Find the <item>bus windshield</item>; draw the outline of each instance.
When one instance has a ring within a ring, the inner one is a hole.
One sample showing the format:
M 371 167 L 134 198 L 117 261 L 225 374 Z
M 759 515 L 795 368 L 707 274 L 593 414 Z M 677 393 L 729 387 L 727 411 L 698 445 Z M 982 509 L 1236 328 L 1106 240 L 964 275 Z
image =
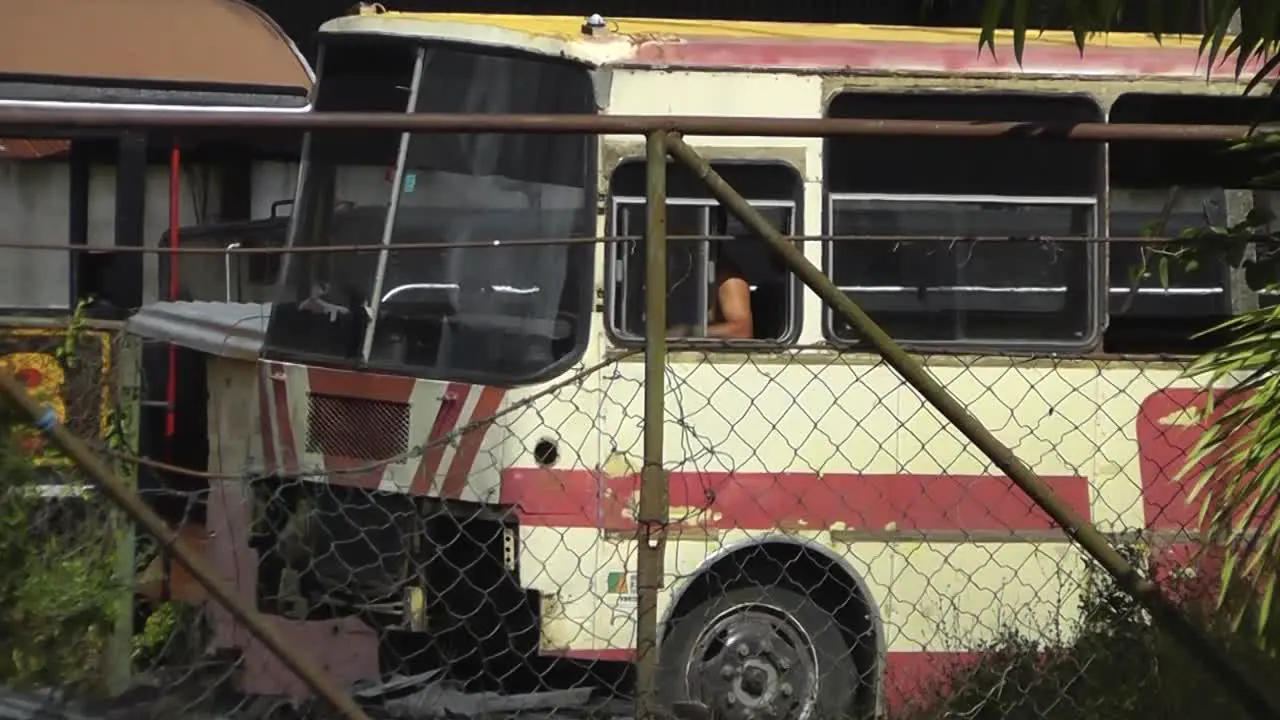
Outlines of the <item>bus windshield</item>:
M 298 247 L 369 246 L 368 250 L 299 253 L 286 262 L 282 294 L 274 308 L 267 340 L 268 353 L 307 362 L 360 366 L 436 379 L 509 385 L 536 381 L 557 373 L 580 356 L 591 324 L 592 244 L 530 244 L 530 240 L 562 240 L 594 234 L 594 180 L 593 137 L 586 135 L 440 134 L 343 130 L 309 134 L 290 241 Z M 590 113 L 596 108 L 587 69 L 566 62 L 450 45 L 417 45 L 366 39 L 331 41 L 322 50 L 315 107 L 319 111 L 457 113 Z M 396 249 L 407 244 L 439 248 Z

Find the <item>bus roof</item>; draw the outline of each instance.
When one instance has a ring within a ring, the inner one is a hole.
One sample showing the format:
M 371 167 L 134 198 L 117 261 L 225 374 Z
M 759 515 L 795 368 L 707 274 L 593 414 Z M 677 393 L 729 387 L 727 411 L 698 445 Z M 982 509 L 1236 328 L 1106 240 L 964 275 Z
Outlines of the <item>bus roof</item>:
M 1158 43 L 1152 36 L 1135 33 L 1099 34 L 1089 39 L 1087 52 L 1081 55 L 1069 30 L 1028 34 L 1022 67 L 1013 57 L 1011 32 L 997 32 L 995 53 L 978 51 L 979 30 L 868 25 L 667 19 L 606 18 L 603 32 L 591 34 L 584 31 L 585 17 L 454 13 L 388 12 L 376 6 L 324 23 L 322 33 L 352 32 L 430 38 L 518 49 L 556 57 L 564 57 L 596 66 L 754 70 L 784 70 L 830 74 L 975 74 L 1104 77 L 1206 78 L 1206 64 L 1199 59 L 1199 37 L 1171 36 Z M 1235 60 L 1214 67 L 1214 79 L 1232 80 Z
M 0 23 L 0 78 L 7 82 L 28 85 L 89 85 L 102 97 L 102 88 L 129 88 L 143 86 L 147 92 L 189 90 L 204 92 L 223 91 L 247 94 L 283 94 L 300 98 L 298 105 L 305 105 L 314 80 L 310 67 L 291 40 L 272 19 L 245 0 L 167 0 L 163 2 L 102 2 L 95 0 L 42 0 L 5 9 L 7 22 Z

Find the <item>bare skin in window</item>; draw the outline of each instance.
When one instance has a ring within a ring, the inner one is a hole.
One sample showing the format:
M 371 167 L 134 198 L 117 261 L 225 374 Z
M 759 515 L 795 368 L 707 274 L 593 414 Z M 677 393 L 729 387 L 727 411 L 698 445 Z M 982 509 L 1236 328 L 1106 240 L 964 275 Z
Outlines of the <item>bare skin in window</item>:
M 727 263 L 718 263 L 717 267 L 715 291 L 708 310 L 708 318 L 707 337 L 723 339 L 752 339 L 754 335 L 754 328 L 751 306 L 750 286 L 740 272 Z M 697 328 L 686 325 L 670 328 L 669 337 L 680 338 L 693 336 Z

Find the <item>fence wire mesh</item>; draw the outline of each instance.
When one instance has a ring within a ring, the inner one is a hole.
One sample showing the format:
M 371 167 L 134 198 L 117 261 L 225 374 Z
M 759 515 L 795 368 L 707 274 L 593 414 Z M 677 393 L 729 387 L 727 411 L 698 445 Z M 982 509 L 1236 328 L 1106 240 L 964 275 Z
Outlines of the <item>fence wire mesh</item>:
M 862 684 L 827 680 L 822 695 L 838 708 L 883 682 L 883 700 L 894 717 L 1120 717 L 1141 707 L 1185 718 L 1232 703 L 1200 669 L 1184 660 L 1104 573 L 1092 566 L 1043 513 L 881 362 L 814 348 L 767 355 L 676 353 L 667 368 L 666 445 L 672 538 L 666 549 L 667 618 L 662 660 L 679 677 L 688 658 L 696 659 L 689 678 L 731 714 L 750 678 L 789 678 L 798 702 L 812 660 L 833 678 L 862 677 Z M 1149 360 L 1115 361 L 936 356 L 924 359 L 934 375 L 1082 515 L 1103 529 L 1207 618 L 1212 609 L 1218 574 L 1200 564 L 1196 508 L 1176 476 L 1201 430 L 1202 392 L 1180 378 L 1181 364 Z M 586 512 L 627 535 L 639 481 L 641 365 L 623 361 L 601 381 L 601 406 L 593 422 L 600 430 L 599 504 Z M 607 622 L 576 632 L 575 642 L 627 646 L 634 618 L 611 611 Z M 600 544 L 597 573 L 608 576 L 634 567 L 635 542 Z M 751 608 L 757 604 L 787 611 L 789 628 Z M 612 609 L 626 602 L 615 593 L 603 602 Z
M 190 546 L 204 554 L 246 607 L 270 617 L 290 645 L 312 658 L 377 718 L 527 713 L 625 715 L 632 712 L 643 431 L 645 386 L 643 354 L 594 339 L 577 365 L 545 383 L 519 389 L 406 381 L 375 386 L 359 374 L 298 365 L 269 366 L 178 352 L 178 426 L 168 434 L 161 400 L 169 389 L 139 365 L 169 366 L 168 345 L 130 340 L 119 330 L 13 321 L 0 330 L 4 364 L 67 425 L 109 459 Z M 1021 492 L 877 357 L 820 346 L 746 350 L 675 345 L 666 359 L 664 468 L 669 474 L 660 613 L 659 696 L 670 702 L 688 689 L 725 718 L 788 718 L 816 699 L 815 717 L 990 718 L 1242 717 L 1232 698 L 1183 652 Z M 6 422 L 5 525 L 0 681 L 83 697 L 143 692 L 151 718 L 217 712 L 264 717 L 285 698 L 310 698 L 307 687 L 148 538 L 139 535 L 28 427 Z M 1197 512 L 1177 474 L 1201 432 L 1204 395 L 1174 359 L 935 355 L 920 357 L 933 375 L 1080 514 L 1113 537 L 1133 561 L 1162 582 L 1247 671 L 1265 679 L 1278 669 L 1215 612 L 1217 567 L 1198 545 Z M 135 427 L 157 439 L 137 458 Z M 221 278 L 223 258 L 207 259 Z
M 111 663 L 128 655 L 127 636 L 119 635 L 118 611 L 131 605 L 131 593 L 116 581 L 127 528 L 92 491 L 73 463 L 51 447 L 36 428 L 14 423 L 9 407 L 5 404 L 0 479 L 0 506 L 5 532 L 0 538 L 0 553 L 6 566 L 0 571 L 3 617 L 0 622 L 0 674 L 7 680 L 41 683 L 56 681 L 98 690 L 119 677 Z M 113 367 L 116 339 L 108 333 L 86 329 L 71 335 L 56 327 L 20 327 L 0 326 L 0 366 L 16 375 L 32 395 L 42 399 L 59 420 L 103 449 L 120 438 L 115 434 Z

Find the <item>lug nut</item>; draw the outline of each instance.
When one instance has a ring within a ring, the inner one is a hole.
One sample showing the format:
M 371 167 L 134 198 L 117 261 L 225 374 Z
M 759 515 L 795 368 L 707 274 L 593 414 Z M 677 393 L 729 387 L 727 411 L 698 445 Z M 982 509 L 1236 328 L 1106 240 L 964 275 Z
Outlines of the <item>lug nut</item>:
M 792 686 L 788 683 L 783 683 L 780 687 L 780 692 L 782 696 L 786 697 L 790 697 L 793 692 Z
M 780 670 L 784 672 L 790 670 L 791 664 L 789 660 L 785 658 L 778 658 L 777 662 L 777 666 Z
M 750 650 L 745 642 L 741 643 L 737 646 L 737 651 L 740 656 L 745 658 L 750 654 Z
M 723 665 L 720 673 L 722 678 L 727 680 L 733 678 L 736 674 L 734 668 L 729 665 Z

